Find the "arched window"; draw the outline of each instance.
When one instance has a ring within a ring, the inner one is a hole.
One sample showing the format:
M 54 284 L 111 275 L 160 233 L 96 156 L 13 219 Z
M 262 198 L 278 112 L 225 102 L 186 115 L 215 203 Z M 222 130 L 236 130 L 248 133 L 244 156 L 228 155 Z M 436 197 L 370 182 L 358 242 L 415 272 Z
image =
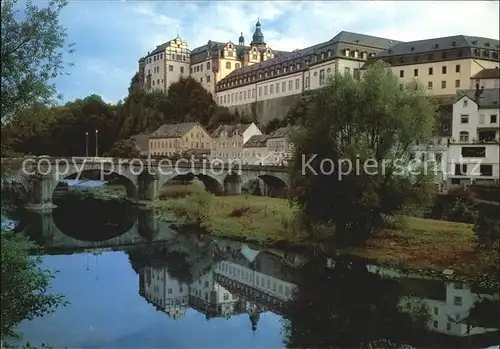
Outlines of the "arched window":
M 231 62 L 226 62 L 226 69 L 231 69 Z
M 466 131 L 461 131 L 459 134 L 459 141 L 462 142 L 468 142 L 469 140 L 469 133 Z
M 240 67 L 240 63 L 235 63 L 235 69 L 239 69 Z

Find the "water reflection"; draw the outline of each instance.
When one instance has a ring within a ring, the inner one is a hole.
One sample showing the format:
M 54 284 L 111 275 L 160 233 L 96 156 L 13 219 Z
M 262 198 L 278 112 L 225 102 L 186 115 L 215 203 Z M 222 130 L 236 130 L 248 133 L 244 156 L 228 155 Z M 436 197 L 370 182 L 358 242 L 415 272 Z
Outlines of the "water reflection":
M 124 208 L 109 210 L 99 207 L 109 215 L 108 220 L 118 222 L 121 227 L 133 226 L 115 238 L 102 218 L 89 234 L 105 240 L 78 238 L 85 230 L 57 224 L 59 219 L 42 215 L 31 217 L 25 233 L 43 242 L 46 251 L 53 256 L 45 256 L 45 265 L 61 270 L 54 282 L 54 291 L 64 293 L 72 304 L 51 316 L 22 325 L 26 339 L 37 343 L 44 341 L 59 346 L 105 348 L 162 348 L 166 347 L 243 348 L 303 348 L 345 347 L 358 348 L 380 340 L 386 340 L 380 347 L 390 347 L 389 342 L 428 347 L 484 347 L 498 343 L 498 292 L 465 284 L 425 278 L 420 275 L 404 275 L 398 271 L 341 258 L 332 259 L 270 249 L 195 234 L 177 233 L 167 223 L 159 221 L 153 211 L 128 212 L 128 217 L 122 217 Z M 90 208 L 78 210 L 78 215 L 67 209 L 62 216 L 69 221 L 78 217 L 85 217 Z M 133 224 L 123 224 L 131 217 L 136 218 Z

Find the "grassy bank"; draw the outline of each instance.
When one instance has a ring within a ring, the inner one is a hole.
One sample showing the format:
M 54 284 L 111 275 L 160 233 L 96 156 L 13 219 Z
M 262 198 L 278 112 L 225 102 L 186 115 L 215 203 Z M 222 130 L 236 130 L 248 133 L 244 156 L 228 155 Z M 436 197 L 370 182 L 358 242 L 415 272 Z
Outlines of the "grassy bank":
M 468 224 L 408 217 L 401 217 L 394 227 L 379 231 L 362 247 L 344 249 L 338 252 L 365 258 L 381 264 L 414 269 L 434 271 L 440 273 L 446 269 L 452 269 L 456 275 L 471 276 L 488 275 L 493 276 L 498 269 L 498 257 L 496 253 L 482 250 L 476 251 L 476 240 L 472 225 Z M 180 225 L 198 225 L 206 232 L 212 235 L 267 245 L 272 244 L 297 246 L 318 247 L 325 241 L 322 235 L 315 236 L 314 242 L 303 232 L 298 230 L 295 219 L 296 207 L 292 207 L 286 200 L 266 197 L 246 196 L 245 195 L 220 197 L 194 194 L 183 198 L 163 200 L 153 204 L 163 215 L 175 218 Z

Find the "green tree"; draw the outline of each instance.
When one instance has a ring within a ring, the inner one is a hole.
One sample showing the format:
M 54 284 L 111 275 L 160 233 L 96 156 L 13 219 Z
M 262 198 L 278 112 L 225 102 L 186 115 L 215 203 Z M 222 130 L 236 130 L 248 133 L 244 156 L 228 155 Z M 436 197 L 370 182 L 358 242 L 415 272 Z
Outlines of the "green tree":
M 409 161 L 408 150 L 414 141 L 427 142 L 434 129 L 437 108 L 421 86 L 414 82 L 401 90 L 398 80 L 383 63 L 378 62 L 367 70 L 359 82 L 348 75 L 334 75 L 327 84 L 302 107 L 302 116 L 295 115 L 298 125 L 291 138 L 295 148 L 291 163 L 292 187 L 296 188 L 293 199 L 300 204 L 302 221 L 309 227 L 319 224 L 334 224 L 334 240 L 340 244 L 362 243 L 369 235 L 384 223 L 384 216 L 399 212 L 409 205 L 427 204 L 431 197 L 432 171 L 424 173 L 420 167 L 411 174 L 404 170 Z
M 136 147 L 134 140 L 130 139 L 122 139 L 114 143 L 110 151 L 105 154 L 105 156 L 123 158 L 138 158 L 140 154 Z
M 19 336 L 16 332 L 16 328 L 22 321 L 31 319 L 42 316 L 55 310 L 58 306 L 66 304 L 62 295 L 47 293 L 50 281 L 54 276 L 50 271 L 41 269 L 39 265 L 41 261 L 40 258 L 30 257 L 28 253 L 29 249 L 34 247 L 25 240 L 17 237 L 13 233 L 1 231 L 1 335 L 2 339 L 15 338 Z
M 18 0 L 2 0 L 1 21 L 1 84 L 2 96 L 1 100 L 2 124 L 13 118 L 17 112 L 35 103 L 46 104 L 53 102 L 53 97 L 56 91 L 55 86 L 50 81 L 57 76 L 64 73 L 64 51 L 67 34 L 65 29 L 59 24 L 59 13 L 67 4 L 67 0 L 51 0 L 45 8 L 38 7 L 30 1 L 26 2 L 24 13 L 20 16 L 17 9 Z M 74 51 L 70 45 L 69 52 Z

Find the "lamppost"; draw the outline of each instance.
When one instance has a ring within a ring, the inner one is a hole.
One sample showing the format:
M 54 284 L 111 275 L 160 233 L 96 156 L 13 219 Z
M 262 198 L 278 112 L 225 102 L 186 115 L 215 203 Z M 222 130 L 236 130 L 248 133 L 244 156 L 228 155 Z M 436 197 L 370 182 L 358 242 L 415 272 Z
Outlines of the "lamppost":
M 94 156 L 98 157 L 98 129 L 96 129 L 95 132 L 95 153 L 96 155 Z
M 89 146 L 88 142 L 89 138 L 88 136 L 89 136 L 88 132 L 85 132 L 86 141 L 85 152 L 85 157 L 88 157 L 88 146 Z

